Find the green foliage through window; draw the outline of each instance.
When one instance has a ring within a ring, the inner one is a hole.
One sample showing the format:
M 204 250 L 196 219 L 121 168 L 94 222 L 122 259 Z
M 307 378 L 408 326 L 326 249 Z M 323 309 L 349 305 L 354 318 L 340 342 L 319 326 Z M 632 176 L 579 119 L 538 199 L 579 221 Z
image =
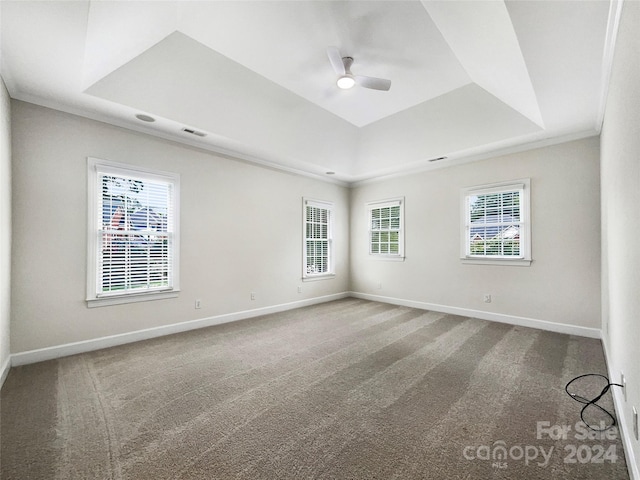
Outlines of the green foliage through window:
M 400 255 L 400 245 L 401 205 L 394 205 L 375 208 L 371 208 L 370 219 L 370 253 L 384 255 Z

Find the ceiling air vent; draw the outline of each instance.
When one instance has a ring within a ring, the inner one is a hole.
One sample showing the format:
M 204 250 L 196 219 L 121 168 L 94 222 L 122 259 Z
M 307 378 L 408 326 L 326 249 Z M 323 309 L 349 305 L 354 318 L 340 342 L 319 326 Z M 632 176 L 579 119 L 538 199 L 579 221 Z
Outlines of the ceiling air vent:
M 145 114 L 136 114 L 135 117 L 140 120 L 146 122 L 155 122 L 155 118 Z
M 181 130 L 183 131 L 190 134 L 201 137 L 205 137 L 206 135 L 206 133 L 194 130 L 195 129 L 186 128 L 186 127 Z

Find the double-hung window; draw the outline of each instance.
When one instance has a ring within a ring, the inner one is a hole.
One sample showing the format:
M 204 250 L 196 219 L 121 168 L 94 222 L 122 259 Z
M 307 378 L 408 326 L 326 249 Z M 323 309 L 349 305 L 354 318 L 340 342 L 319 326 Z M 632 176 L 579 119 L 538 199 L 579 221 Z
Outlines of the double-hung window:
M 89 306 L 96 306 L 146 300 L 176 296 L 179 288 L 178 276 L 179 222 L 178 200 L 179 194 L 179 175 L 154 171 L 88 158 L 89 172 L 89 217 L 87 301 Z
M 307 199 L 303 199 L 303 212 L 304 216 L 303 221 L 304 226 L 303 243 L 303 279 L 317 279 L 334 275 L 333 256 L 333 241 L 332 237 L 333 231 L 333 203 Z
M 404 199 L 399 198 L 384 201 L 367 203 L 366 207 L 368 223 L 368 232 L 369 254 L 376 257 L 397 260 L 402 260 L 404 257 Z
M 488 263 L 522 265 L 529 265 L 531 261 L 531 239 L 529 202 L 530 194 L 530 179 L 522 179 L 517 181 L 466 188 L 462 193 L 463 238 L 461 244 L 461 258 L 468 263 Z

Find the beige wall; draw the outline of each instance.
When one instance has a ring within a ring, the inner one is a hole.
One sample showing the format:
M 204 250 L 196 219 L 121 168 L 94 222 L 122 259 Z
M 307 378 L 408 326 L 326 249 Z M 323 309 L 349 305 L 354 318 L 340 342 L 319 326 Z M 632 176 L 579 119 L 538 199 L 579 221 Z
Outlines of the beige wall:
M 348 239 L 349 231 L 348 190 L 341 186 L 220 157 L 213 154 L 60 112 L 16 101 L 12 104 L 13 136 L 13 191 L 14 230 L 12 316 L 11 332 L 12 354 L 230 313 L 289 303 L 348 291 Z M 87 156 L 179 173 L 181 177 L 181 241 L 180 276 L 181 292 L 179 298 L 88 309 L 86 305 Z M 302 283 L 302 196 L 334 202 L 336 209 L 336 278 Z M 201 299 L 202 309 L 194 310 L 194 299 Z M 256 300 L 250 300 L 250 292 L 256 292 Z
M 8 93 L 3 82 L 0 77 L 0 386 L 3 373 L 2 369 L 8 360 L 10 352 L 10 302 L 11 280 L 10 276 L 11 264 L 11 149 L 10 101 Z
M 352 291 L 444 306 L 600 329 L 600 278 L 599 143 L 597 137 L 572 142 L 363 185 L 353 189 L 351 197 L 351 271 Z M 532 246 L 533 263 L 528 267 L 476 265 L 461 264 L 460 258 L 460 192 L 463 187 L 520 179 L 531 178 Z M 365 202 L 405 196 L 406 258 L 403 263 L 371 259 L 368 254 Z M 483 303 L 483 294 L 492 294 L 492 304 Z
M 604 340 L 608 354 L 609 368 L 614 381 L 619 381 L 621 370 L 625 374 L 627 381 L 627 401 L 622 403 L 622 411 L 618 411 L 628 432 L 636 461 L 640 461 L 640 444 L 632 437 L 631 410 L 633 405 L 640 413 L 640 273 L 640 251 L 636 244 L 640 234 L 640 216 L 637 209 L 640 203 L 640 36 L 637 29 L 640 24 L 640 2 L 624 2 L 601 138 L 602 222 L 603 226 L 602 251 Z
M 14 244 L 13 269 L 12 354 L 188 321 L 352 291 L 430 304 L 598 329 L 600 325 L 599 142 L 592 138 L 458 166 L 358 186 L 353 189 L 251 165 L 100 123 L 17 101 L 13 103 L 14 168 L 13 177 Z M 91 309 L 86 308 L 86 156 L 181 173 L 182 192 L 181 291 L 180 298 Z M 530 267 L 463 265 L 459 261 L 460 189 L 467 186 L 528 177 L 532 181 L 533 262 Z M 301 283 L 301 200 L 303 196 L 335 202 L 337 211 L 337 275 L 335 279 Z M 406 261 L 400 262 L 375 261 L 367 257 L 365 202 L 400 196 L 406 197 Z M 481 301 L 484 293 L 492 294 L 492 304 Z M 194 299 L 202 300 L 202 310 L 194 310 Z M 252 290 L 257 296 L 255 301 L 249 300 Z

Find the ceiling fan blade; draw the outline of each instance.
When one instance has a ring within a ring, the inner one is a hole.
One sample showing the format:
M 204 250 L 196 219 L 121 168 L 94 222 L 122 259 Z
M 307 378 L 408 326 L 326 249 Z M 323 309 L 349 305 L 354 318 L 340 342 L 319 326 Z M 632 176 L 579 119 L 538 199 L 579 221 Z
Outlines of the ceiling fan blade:
M 377 90 L 388 91 L 391 85 L 391 81 L 386 79 L 382 79 L 373 77 L 362 76 L 356 75 L 354 78 L 357 84 L 365 88 L 373 89 Z
M 330 62 L 336 74 L 341 75 L 345 75 L 346 73 L 345 67 L 340 53 L 337 47 L 327 47 L 327 54 Z

